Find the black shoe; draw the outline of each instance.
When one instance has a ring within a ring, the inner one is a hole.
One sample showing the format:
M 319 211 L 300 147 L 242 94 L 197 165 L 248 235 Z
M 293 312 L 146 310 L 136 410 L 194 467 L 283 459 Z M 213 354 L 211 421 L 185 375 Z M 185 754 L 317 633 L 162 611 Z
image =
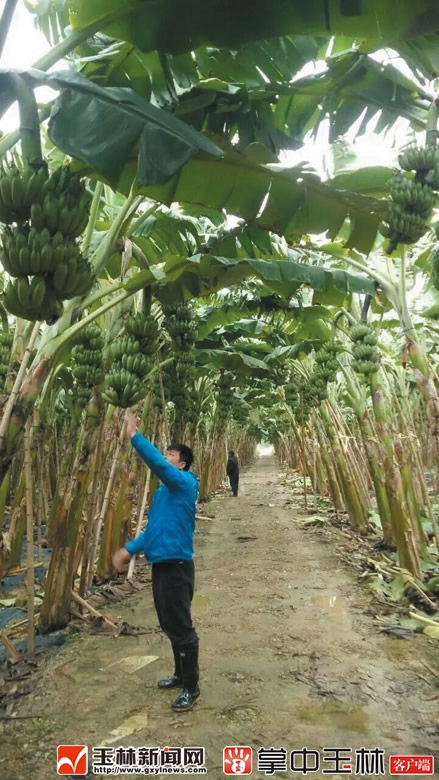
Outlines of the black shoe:
M 172 709 L 177 712 L 185 712 L 190 710 L 194 705 L 198 699 L 200 695 L 200 690 L 198 685 L 194 690 L 190 691 L 185 688 L 178 698 L 174 701 L 172 705 Z
M 183 687 L 183 682 L 181 677 L 174 675 L 172 677 L 165 679 L 159 680 L 157 684 L 160 689 L 170 689 L 178 687 Z

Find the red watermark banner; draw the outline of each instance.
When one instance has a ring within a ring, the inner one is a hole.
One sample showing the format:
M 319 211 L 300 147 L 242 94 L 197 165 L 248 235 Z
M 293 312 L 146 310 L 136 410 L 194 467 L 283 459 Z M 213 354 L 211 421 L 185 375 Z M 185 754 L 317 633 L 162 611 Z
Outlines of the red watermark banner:
M 434 760 L 433 756 L 425 756 L 414 755 L 410 756 L 389 756 L 389 773 L 392 775 L 414 775 L 418 776 L 423 775 L 433 775 L 434 771 Z

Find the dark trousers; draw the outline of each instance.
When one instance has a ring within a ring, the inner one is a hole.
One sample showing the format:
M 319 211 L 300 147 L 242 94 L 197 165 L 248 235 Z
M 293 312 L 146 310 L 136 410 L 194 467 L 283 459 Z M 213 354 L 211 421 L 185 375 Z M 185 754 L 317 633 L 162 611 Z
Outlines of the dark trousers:
M 177 561 L 162 561 L 152 564 L 152 589 L 155 606 L 160 626 L 171 642 L 174 648 L 183 649 L 198 648 L 198 637 L 192 623 L 191 610 L 191 603 L 193 598 L 195 577 L 194 562 L 189 560 Z
M 234 496 L 238 496 L 239 479 L 239 475 L 237 476 L 229 476 L 230 487 L 232 492 Z

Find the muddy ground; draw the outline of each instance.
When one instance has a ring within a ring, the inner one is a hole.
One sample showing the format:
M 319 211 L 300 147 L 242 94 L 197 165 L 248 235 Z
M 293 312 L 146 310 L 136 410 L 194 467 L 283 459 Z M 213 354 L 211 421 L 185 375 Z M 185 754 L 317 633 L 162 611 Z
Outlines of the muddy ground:
M 192 712 L 177 716 L 169 707 L 176 693 L 158 691 L 155 680 L 171 671 L 170 643 L 158 630 L 149 587 L 112 608 L 112 614 L 132 625 L 155 629 L 146 635 L 114 637 L 111 633 L 75 635 L 42 667 L 31 695 L 16 700 L 15 714 L 34 717 L 0 723 L 0 776 L 6 780 L 50 780 L 56 777 L 56 745 L 63 744 L 98 746 L 204 746 L 208 778 L 222 779 L 224 746 L 252 746 L 255 767 L 258 748 L 284 748 L 289 752 L 306 747 L 321 751 L 320 769 L 307 777 L 343 777 L 323 748 L 374 749 L 386 750 L 385 777 L 389 754 L 435 754 L 438 767 L 439 732 L 438 727 L 439 693 L 432 670 L 438 667 L 437 641 L 418 635 L 410 641 L 390 637 L 381 631 L 372 597 L 354 569 L 343 562 L 337 551 L 338 531 L 327 533 L 304 526 L 303 498 L 294 498 L 281 480 L 274 457 L 260 457 L 242 474 L 239 498 L 224 494 L 203 505 L 203 511 L 216 516 L 210 521 L 199 521 L 195 542 L 197 579 L 193 615 L 200 636 L 201 698 Z M 302 772 L 276 771 L 274 777 L 302 777 Z M 253 769 L 252 778 L 266 777 L 265 772 Z

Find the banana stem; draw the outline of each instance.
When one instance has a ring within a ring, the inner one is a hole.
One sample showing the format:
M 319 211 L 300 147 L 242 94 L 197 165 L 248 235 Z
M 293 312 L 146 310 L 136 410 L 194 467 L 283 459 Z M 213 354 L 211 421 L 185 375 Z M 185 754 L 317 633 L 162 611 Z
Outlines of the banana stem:
M 114 249 L 114 244 L 121 228 L 124 223 L 126 218 L 136 201 L 140 202 L 143 196 L 138 196 L 132 193 L 127 198 L 124 204 L 118 213 L 116 218 L 100 245 L 91 258 L 91 262 L 95 276 L 98 276 L 103 269 L 107 261 Z
M 24 375 L 31 356 L 32 350 L 39 333 L 41 323 L 36 321 L 32 333 L 24 353 L 22 361 L 14 383 L 14 385 L 5 407 L 0 426 L 0 451 L 4 450 L 6 434 L 13 409 L 19 393 Z
M 13 16 L 15 12 L 17 6 L 18 0 L 7 0 L 3 10 L 0 21 L 0 58 L 2 55 L 3 51 L 9 31 Z
M 31 431 L 32 421 L 30 417 L 26 420 L 24 432 L 24 462 L 25 484 L 26 520 L 26 558 L 27 580 L 27 599 L 28 621 L 27 647 L 28 655 L 32 656 L 35 651 L 35 625 L 34 602 L 34 592 L 35 588 L 34 579 L 34 522 L 33 499 L 32 463 L 31 448 Z
M 132 236 L 135 232 L 143 223 L 150 216 L 156 211 L 159 205 L 157 202 L 153 202 L 151 206 L 147 209 L 135 220 L 132 223 L 127 231 L 127 236 Z
M 406 334 L 410 333 L 415 333 L 415 329 L 410 315 L 407 302 L 406 279 L 406 272 L 407 262 L 405 246 L 402 244 L 401 253 L 400 275 L 399 284 L 399 294 L 400 302 L 399 313 L 402 325 Z
M 43 159 L 41 144 L 39 116 L 34 92 L 24 76 L 17 74 L 12 74 L 17 99 L 19 107 L 20 125 L 20 133 L 24 166 L 41 163 Z
M 437 125 L 439 117 L 439 102 L 436 97 L 432 102 L 428 111 L 427 117 L 426 128 L 426 145 L 436 147 L 437 143 L 438 133 L 437 129 Z
M 20 140 L 20 130 L 14 130 L 3 137 L 0 141 L 0 158 L 5 156 L 6 152 L 15 146 Z M 47 119 L 50 115 L 51 111 L 51 105 L 49 104 L 41 108 L 38 112 L 39 123 L 41 123 Z
M 86 230 L 82 244 L 81 251 L 84 256 L 87 255 L 90 245 L 96 221 L 98 216 L 101 197 L 103 190 L 103 182 L 97 180 L 90 211 L 90 215 Z
M 352 258 L 344 255 L 343 259 L 345 262 L 363 272 L 379 284 L 387 295 L 388 288 L 392 286 L 391 279 L 383 274 L 375 271 L 363 263 L 359 262 Z
M 100 316 L 120 303 L 133 294 L 133 292 L 124 290 L 118 296 L 113 298 L 69 328 L 58 336 L 51 339 L 45 345 L 41 347 L 35 359 L 35 363 L 43 354 L 45 358 L 54 357 L 54 363 L 56 366 L 56 360 L 58 355 L 66 346 L 81 330 Z M 112 288 L 108 293 L 115 291 Z

